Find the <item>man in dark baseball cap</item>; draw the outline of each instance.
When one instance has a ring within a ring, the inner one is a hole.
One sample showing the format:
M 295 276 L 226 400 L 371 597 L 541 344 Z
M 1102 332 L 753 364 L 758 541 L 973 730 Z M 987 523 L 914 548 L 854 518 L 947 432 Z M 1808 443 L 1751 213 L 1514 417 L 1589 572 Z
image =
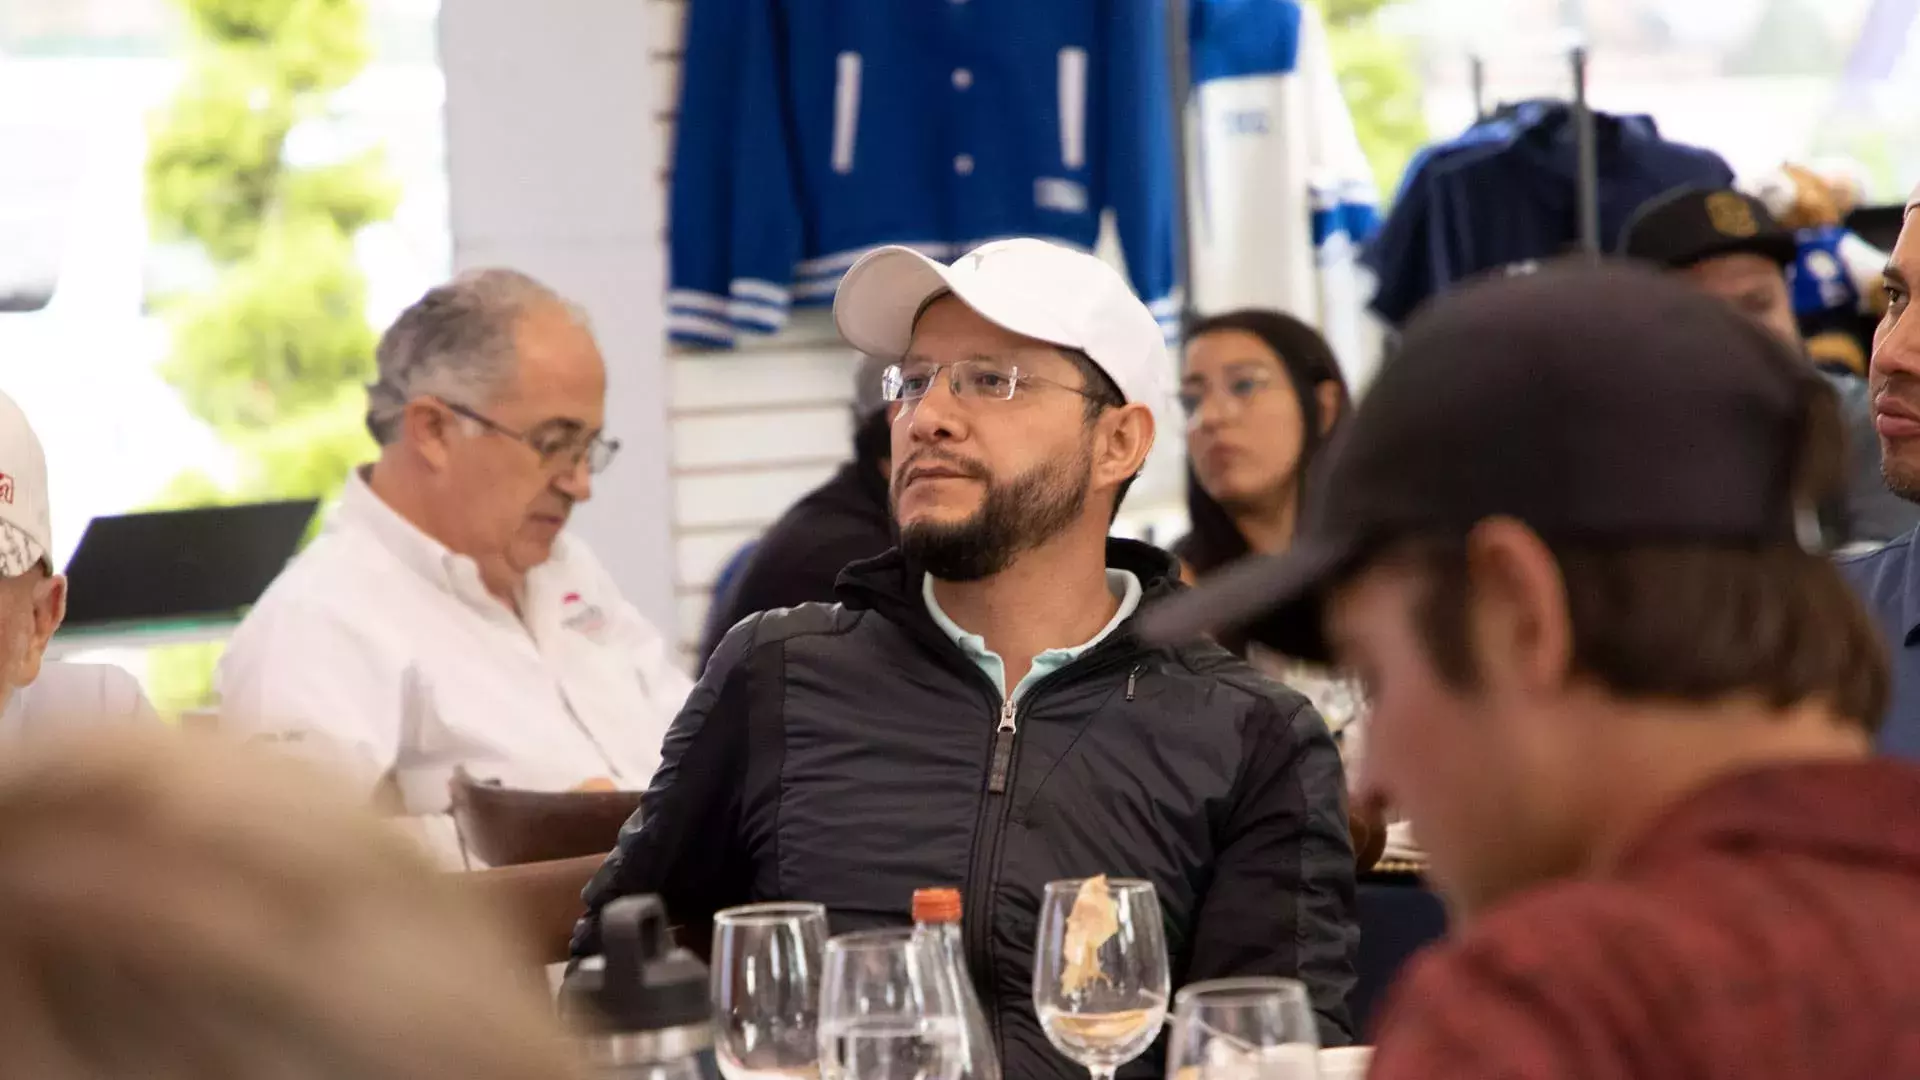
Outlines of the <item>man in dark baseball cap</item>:
M 1828 354 L 1836 339 L 1829 335 L 1820 351 L 1803 341 L 1795 314 L 1790 281 L 1799 251 L 1794 233 L 1779 223 L 1758 198 L 1732 189 L 1681 188 L 1643 206 L 1628 223 L 1622 241 L 1622 253 L 1666 269 L 1728 303 L 1808 359 L 1835 391 L 1845 433 L 1847 490 L 1844 499 L 1834 505 L 1841 539 L 1848 544 L 1869 545 L 1884 543 L 1920 525 L 1920 510 L 1891 492 L 1882 477 L 1880 445 L 1874 427 L 1863 358 Z
M 1674 190 L 1642 206 L 1629 221 L 1622 235 L 1622 254 L 1670 269 L 1736 307 L 1798 351 L 1802 345 L 1786 275 L 1798 256 L 1798 245 L 1793 233 L 1780 224 L 1759 200 L 1737 190 L 1690 187 Z
M 1909 985 L 1920 955 L 1920 769 L 1869 755 L 1889 679 L 1874 629 L 1823 552 L 1812 509 L 1838 482 L 1842 458 L 1831 390 L 1796 355 L 1723 303 L 1648 269 L 1619 265 L 1569 267 L 1462 288 L 1415 319 L 1334 451 L 1303 533 L 1287 555 L 1248 563 L 1155 611 L 1143 631 L 1171 640 L 1230 623 L 1301 659 L 1336 662 L 1362 679 L 1372 709 L 1361 787 L 1410 817 L 1465 928 L 1409 970 L 1379 1029 L 1374 1079 L 1737 1075 L 1851 1077 L 1920 1076 L 1909 1009 L 1875 996 Z

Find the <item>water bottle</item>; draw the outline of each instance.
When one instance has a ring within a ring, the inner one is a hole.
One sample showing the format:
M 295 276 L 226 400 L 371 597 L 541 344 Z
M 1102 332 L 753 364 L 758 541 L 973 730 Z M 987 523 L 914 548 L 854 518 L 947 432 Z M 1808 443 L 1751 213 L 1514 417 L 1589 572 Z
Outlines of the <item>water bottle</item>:
M 707 1080 L 702 1058 L 713 1046 L 706 965 L 691 953 L 674 946 L 663 905 L 656 895 L 626 897 L 607 906 L 602 917 L 602 956 L 584 959 L 564 977 L 558 1000 L 560 1014 L 586 1035 L 585 1056 L 595 1075 L 606 1080 Z
M 945 967 L 955 985 L 956 996 L 961 1001 L 964 1014 L 962 1041 L 962 1067 L 958 1080 L 1000 1080 L 1001 1071 L 990 1030 L 966 966 L 961 933 L 962 898 L 959 890 L 951 888 L 917 889 L 912 899 L 913 917 L 919 931 L 935 937 L 947 962 Z

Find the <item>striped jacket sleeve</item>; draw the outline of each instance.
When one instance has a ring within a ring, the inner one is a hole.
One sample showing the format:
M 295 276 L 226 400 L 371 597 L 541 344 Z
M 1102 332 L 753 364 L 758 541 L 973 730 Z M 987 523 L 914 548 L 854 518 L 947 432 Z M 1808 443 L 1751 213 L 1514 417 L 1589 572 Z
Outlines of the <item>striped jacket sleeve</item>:
M 1176 214 L 1174 192 L 1175 168 L 1165 5 L 1134 0 L 1109 0 L 1103 14 L 1105 70 L 1097 90 L 1104 104 L 1105 185 L 1132 284 L 1171 337 L 1177 336 L 1179 309 L 1174 255 Z
M 739 47 L 744 0 L 689 0 L 669 198 L 669 331 L 673 340 L 711 346 L 731 346 L 734 334 L 728 319 L 728 293 L 731 276 L 728 223 L 732 207 L 733 143 L 739 84 L 733 64 Z
M 1332 236 L 1342 235 L 1357 246 L 1371 239 L 1379 224 L 1378 193 L 1371 167 L 1364 153 L 1334 67 L 1327 32 L 1318 10 L 1309 3 L 1300 5 L 1300 41 L 1297 65 L 1298 76 L 1308 99 L 1310 176 L 1316 247 L 1322 249 Z
M 1350 386 L 1362 391 L 1377 365 L 1380 346 L 1366 316 L 1366 303 L 1374 287 L 1357 254 L 1379 229 L 1378 190 L 1337 77 L 1325 27 L 1315 5 L 1301 4 L 1297 78 L 1306 103 L 1308 160 L 1307 184 L 1312 216 L 1312 239 L 1319 305 L 1316 321 L 1341 363 Z
M 727 60 L 743 83 L 732 157 L 731 277 L 728 283 L 727 310 L 735 329 L 760 333 L 774 333 L 784 325 L 791 300 L 790 287 L 800 255 L 802 222 L 796 149 L 791 142 L 790 99 L 780 79 L 787 70 L 785 20 L 793 16 L 784 0 L 744 0 L 746 10 L 740 52 Z

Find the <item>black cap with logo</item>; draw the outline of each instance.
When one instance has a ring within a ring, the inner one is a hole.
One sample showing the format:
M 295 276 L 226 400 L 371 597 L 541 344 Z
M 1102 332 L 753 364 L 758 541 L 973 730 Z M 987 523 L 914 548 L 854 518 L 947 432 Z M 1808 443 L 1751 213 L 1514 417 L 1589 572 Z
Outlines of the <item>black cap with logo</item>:
M 1784 267 L 1794 264 L 1799 253 L 1795 234 L 1781 225 L 1758 199 L 1733 189 L 1680 188 L 1657 197 L 1637 209 L 1623 231 L 1621 254 L 1680 270 L 1714 257 L 1742 253 L 1759 255 Z
M 1518 518 L 1551 542 L 1810 544 L 1811 513 L 1794 494 L 1814 400 L 1829 391 L 1812 368 L 1727 303 L 1652 269 L 1620 264 L 1551 266 L 1536 275 L 1488 280 L 1442 296 L 1408 325 L 1400 352 L 1382 369 L 1335 448 L 1302 531 L 1284 555 L 1248 559 L 1146 613 L 1140 629 L 1150 640 L 1174 641 L 1243 626 L 1253 638 L 1303 660 L 1329 660 L 1319 616 L 1323 595 L 1388 542 L 1417 535 L 1464 535 L 1489 516 Z

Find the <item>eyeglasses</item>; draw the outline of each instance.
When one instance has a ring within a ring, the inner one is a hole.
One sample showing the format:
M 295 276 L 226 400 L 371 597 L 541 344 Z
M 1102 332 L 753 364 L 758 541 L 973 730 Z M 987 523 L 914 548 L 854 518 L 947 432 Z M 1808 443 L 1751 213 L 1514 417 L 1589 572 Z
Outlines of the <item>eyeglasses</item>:
M 1099 399 L 1087 390 L 1066 385 L 1057 381 L 1021 372 L 1017 366 L 1004 366 L 985 361 L 962 361 L 952 364 L 889 366 L 882 375 L 882 396 L 886 402 L 913 402 L 924 398 L 931 390 L 941 371 L 947 372 L 950 392 L 958 399 L 1011 400 L 1022 389 L 1029 386 L 1055 388 L 1093 400 Z
M 457 415 L 480 425 L 491 432 L 517 441 L 532 449 L 539 457 L 541 465 L 549 471 L 558 474 L 575 470 L 584 460 L 591 475 L 603 472 L 620 450 L 620 442 L 596 432 L 582 432 L 576 422 L 565 420 L 547 420 L 526 432 L 517 431 L 465 406 L 435 398 L 446 408 Z
M 1273 384 L 1273 378 L 1265 373 L 1249 372 L 1233 375 L 1220 387 L 1237 408 L 1243 408 L 1247 402 L 1258 396 Z M 1180 406 L 1191 423 L 1197 421 L 1207 397 L 1213 391 L 1210 384 L 1202 382 L 1184 387 L 1179 396 Z

